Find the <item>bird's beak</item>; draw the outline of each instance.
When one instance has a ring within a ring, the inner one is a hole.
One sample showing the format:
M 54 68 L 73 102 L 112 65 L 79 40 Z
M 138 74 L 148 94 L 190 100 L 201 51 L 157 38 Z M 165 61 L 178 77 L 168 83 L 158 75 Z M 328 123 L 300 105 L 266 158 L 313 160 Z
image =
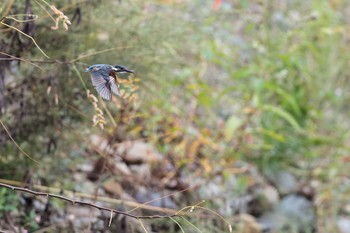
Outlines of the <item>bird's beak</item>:
M 126 69 L 126 68 L 122 71 L 130 73 L 134 73 L 134 71 L 132 70 Z
M 86 67 L 85 72 L 89 72 L 89 68 L 87 68 Z

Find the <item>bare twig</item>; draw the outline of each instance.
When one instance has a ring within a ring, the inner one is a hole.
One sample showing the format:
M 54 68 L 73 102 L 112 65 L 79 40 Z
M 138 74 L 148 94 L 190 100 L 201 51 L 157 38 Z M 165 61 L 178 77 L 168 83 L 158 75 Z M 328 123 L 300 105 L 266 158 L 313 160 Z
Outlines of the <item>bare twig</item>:
M 176 223 L 181 230 L 182 233 L 186 233 L 185 232 L 179 222 L 177 222 L 174 218 L 170 217 L 169 218 L 175 223 Z
M 30 61 L 28 61 L 22 58 L 16 57 L 12 55 L 0 51 L 0 55 L 1 54 L 9 57 L 7 58 L 0 58 L 0 61 L 5 60 L 10 60 L 8 61 L 15 60 L 19 60 L 30 64 L 37 67 L 38 68 L 42 70 L 44 69 L 38 65 L 37 65 Z
M 13 14 L 15 15 L 10 15 L 5 17 L 6 19 L 10 19 L 17 22 L 21 23 L 32 22 L 30 21 L 35 21 L 38 17 L 37 15 L 29 14 Z M 26 16 L 32 18 L 30 19 L 24 19 L 22 20 L 15 17 L 24 17 Z
M 140 208 L 142 208 L 143 205 L 146 205 L 155 201 L 163 199 L 167 197 L 172 196 L 175 194 L 180 194 L 180 193 L 188 191 L 188 190 L 193 188 L 194 187 L 189 187 L 187 188 L 182 190 L 175 193 L 173 193 L 163 196 L 159 198 L 153 199 L 149 201 L 142 203 L 141 205 L 134 208 L 126 212 L 130 213 Z
M 64 196 L 49 193 L 43 192 L 34 191 L 30 189 L 10 185 L 2 183 L 0 183 L 0 187 L 4 187 L 15 191 L 19 191 L 29 193 L 38 196 L 43 196 L 50 197 L 63 200 L 63 201 L 70 202 L 73 204 L 77 204 L 91 207 L 96 208 L 102 211 L 107 211 L 112 213 L 119 214 L 133 218 L 138 219 L 166 219 L 183 216 L 183 214 L 182 213 L 178 213 L 170 215 L 155 215 L 141 216 L 130 214 L 129 213 L 105 207 L 82 201 L 75 200 Z
M 0 118 L 0 123 L 10 138 L 11 140 L 21 152 L 34 162 L 39 164 L 39 162 L 34 159 L 23 150 L 17 143 L 11 135 L 9 131 Z
M 66 61 L 62 61 L 55 59 L 57 60 L 26 60 L 22 58 L 19 58 L 9 54 L 6 54 L 2 52 L 0 52 L 0 53 L 4 55 L 8 56 L 10 57 L 4 58 L 0 58 L 0 61 L 12 61 L 19 60 L 30 63 L 31 64 L 36 65 L 32 63 L 50 64 L 62 64 L 67 65 L 74 64 L 74 62 Z
M 140 224 L 142 228 L 145 232 L 145 233 L 149 233 L 148 232 L 141 220 L 142 219 L 137 219 Z
M 27 37 L 31 39 L 32 41 L 40 51 L 45 57 L 49 58 L 48 54 L 47 56 L 46 54 L 39 46 L 36 42 L 34 38 L 31 36 L 23 32 L 17 28 L 5 23 L 1 21 L 0 22 L 0 23 L 7 27 L 8 27 L 14 30 Z
M 64 189 L 62 193 L 62 189 L 51 187 L 44 186 L 40 185 L 35 185 L 34 183 L 33 188 L 35 189 L 44 192 L 57 193 L 61 193 L 63 194 L 67 196 L 73 196 L 81 198 L 90 199 L 94 199 L 98 201 L 105 202 L 112 204 L 120 204 L 132 207 L 136 207 L 142 204 L 132 201 L 123 200 L 102 196 L 98 196 L 85 193 L 69 191 Z M 161 212 L 171 214 L 175 214 L 176 212 L 175 210 L 167 208 L 163 208 L 155 206 L 146 205 L 142 205 L 140 208 L 148 210 L 153 211 Z M 10 185 L 18 186 L 29 185 L 28 183 L 24 183 L 16 181 L 3 179 L 0 179 L 0 183 L 4 183 Z
M 173 219 L 178 217 L 183 218 L 190 212 L 192 212 L 196 208 L 208 211 L 212 213 L 221 219 L 228 224 L 229 232 L 232 232 L 232 227 L 230 223 L 222 216 L 214 211 L 204 207 L 198 205 L 205 203 L 202 201 L 195 205 L 191 206 L 187 206 L 183 208 L 176 212 L 172 210 L 173 213 L 166 215 L 151 215 L 143 216 L 131 214 L 127 212 L 117 210 L 97 205 L 87 202 L 75 200 L 64 196 L 50 193 L 31 190 L 31 189 L 14 186 L 0 182 L 0 187 L 8 188 L 15 191 L 19 191 L 29 193 L 38 196 L 43 196 L 50 197 L 58 199 L 75 204 L 92 207 L 98 209 L 102 211 L 106 211 L 110 212 L 110 217 L 109 224 L 111 224 L 112 218 L 114 213 L 137 219 L 143 227 L 141 219 L 169 219 L 173 221 L 179 225 L 179 223 Z M 183 230 L 181 226 L 179 227 Z M 195 228 L 198 230 L 200 229 Z
M 102 53 L 107 52 L 114 50 L 125 49 L 130 48 L 130 46 L 125 46 L 121 47 L 117 47 L 104 50 L 95 52 L 89 54 L 83 55 L 79 57 L 72 60 L 70 61 L 72 62 L 76 62 L 74 61 L 80 60 L 84 58 L 85 58 L 95 55 Z
M 113 211 L 111 211 L 110 214 L 110 218 L 108 226 L 111 226 L 112 221 L 113 217 Z
M 0 20 L 1 23 L 6 17 L 9 13 L 11 9 L 14 2 L 14 0 L 10 1 L 12 2 L 9 2 L 7 7 L 3 15 Z
M 200 229 L 193 224 L 185 218 L 183 217 L 181 217 L 182 219 L 194 228 L 198 231 L 198 232 L 203 233 Z

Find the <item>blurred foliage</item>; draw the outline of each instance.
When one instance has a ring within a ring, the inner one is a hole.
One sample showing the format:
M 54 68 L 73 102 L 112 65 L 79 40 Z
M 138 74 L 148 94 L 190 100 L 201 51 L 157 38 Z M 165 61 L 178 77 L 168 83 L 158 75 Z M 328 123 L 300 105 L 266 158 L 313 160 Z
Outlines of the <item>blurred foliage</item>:
M 11 191 L 4 188 L 1 188 L 0 191 L 0 216 L 3 217 L 4 212 L 7 212 L 16 210 L 17 206 L 16 205 L 16 195 L 13 195 L 13 193 Z
M 0 85 L 0 91 L 3 96 L 1 118 L 20 147 L 40 163 L 36 164 L 20 153 L 3 129 L 0 129 L 0 177 L 22 181 L 27 177 L 52 186 L 70 187 L 70 172 L 75 170 L 76 164 L 86 160 L 94 160 L 100 156 L 89 151 L 90 135 L 105 135 L 111 142 L 142 138 L 155 145 L 163 154 L 173 158 L 180 170 L 187 174 L 203 174 L 210 177 L 234 167 L 237 160 L 255 165 L 267 175 L 277 170 L 289 170 L 301 177 L 320 180 L 323 184 L 320 189 L 320 208 L 327 208 L 332 190 L 342 190 L 338 201 L 343 202 L 350 187 L 342 189 L 349 151 L 349 84 L 349 2 L 344 0 L 322 1 L 223 1 L 213 8 L 214 1 L 106 1 L 55 1 L 56 7 L 64 12 L 73 21 L 68 30 L 50 30 L 55 24 L 42 8 L 45 4 L 39 1 L 30 1 L 30 7 L 18 0 L 10 8 L 8 0 L 0 9 L 2 15 L 9 6 L 10 14 L 28 13 L 39 15 L 38 20 L 21 23 L 6 18 L 7 23 L 34 37 L 37 43 L 53 61 L 72 61 L 76 63 L 36 63 L 40 68 L 24 61 L 0 61 L 0 78 L 6 85 Z M 86 87 L 94 93 L 89 76 L 83 72 L 86 67 L 95 63 L 121 64 L 136 71 L 136 76 L 121 85 L 128 98 L 110 103 L 99 103 L 107 123 L 104 130 L 92 126 L 94 107 L 86 95 Z M 30 39 L 2 25 L 0 29 L 0 51 L 30 61 L 46 59 Z M 238 193 L 246 191 L 249 185 L 247 178 L 241 178 Z M 331 229 L 327 222 L 321 227 Z

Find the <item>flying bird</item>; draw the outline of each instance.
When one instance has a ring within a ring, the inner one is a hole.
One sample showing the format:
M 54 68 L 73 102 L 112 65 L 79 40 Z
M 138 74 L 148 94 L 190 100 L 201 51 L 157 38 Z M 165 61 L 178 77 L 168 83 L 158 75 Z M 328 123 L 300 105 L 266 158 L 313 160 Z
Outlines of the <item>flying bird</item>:
M 119 65 L 114 66 L 106 64 L 96 64 L 86 68 L 85 72 L 90 72 L 91 74 L 91 79 L 94 87 L 99 95 L 104 99 L 110 101 L 112 98 L 112 92 L 118 96 L 120 96 L 120 93 L 118 88 L 117 77 L 117 73 L 134 73 L 133 71 Z

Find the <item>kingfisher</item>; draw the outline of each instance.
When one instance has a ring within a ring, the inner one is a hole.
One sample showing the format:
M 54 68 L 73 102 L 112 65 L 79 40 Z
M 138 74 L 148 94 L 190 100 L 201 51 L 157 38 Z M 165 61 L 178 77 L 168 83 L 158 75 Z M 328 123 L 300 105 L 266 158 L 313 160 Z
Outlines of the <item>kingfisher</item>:
M 120 65 L 116 65 L 114 66 L 106 64 L 96 64 L 86 68 L 85 72 L 90 72 L 91 74 L 91 79 L 94 87 L 99 95 L 104 99 L 110 101 L 112 98 L 112 92 L 118 96 L 120 96 L 120 94 L 117 81 L 117 73 L 134 73 L 134 71 L 128 69 Z

